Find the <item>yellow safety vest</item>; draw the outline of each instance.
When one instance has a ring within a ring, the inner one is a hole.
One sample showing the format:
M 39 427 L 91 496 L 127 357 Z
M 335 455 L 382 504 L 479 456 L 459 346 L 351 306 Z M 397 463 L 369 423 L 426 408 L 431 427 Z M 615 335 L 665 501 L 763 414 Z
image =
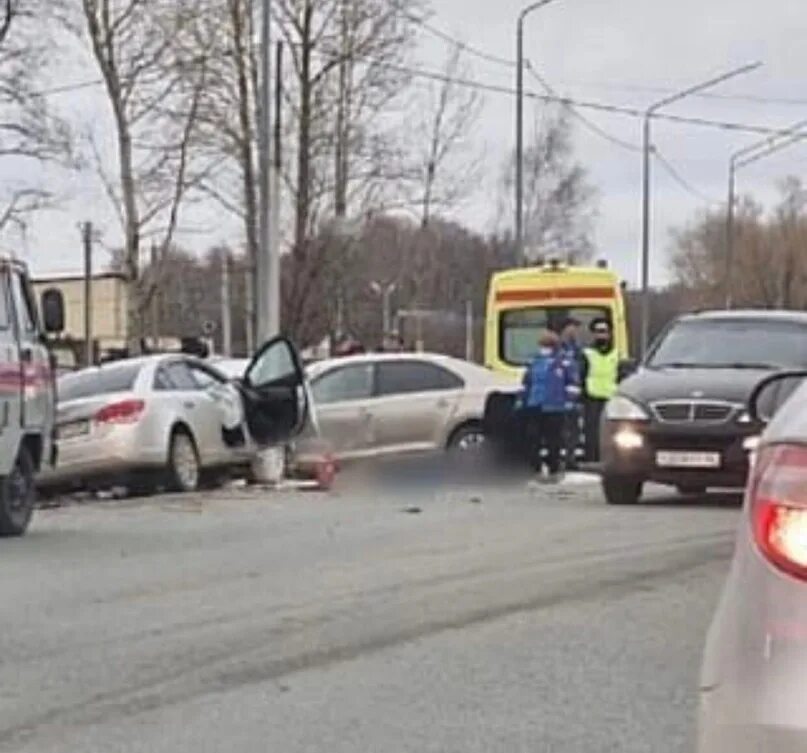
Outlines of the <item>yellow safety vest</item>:
M 616 348 L 612 348 L 608 353 L 602 353 L 594 348 L 586 348 L 584 352 L 588 365 L 587 377 L 585 386 L 587 395 L 592 398 L 606 400 L 613 396 L 617 389 L 619 365 L 619 355 Z

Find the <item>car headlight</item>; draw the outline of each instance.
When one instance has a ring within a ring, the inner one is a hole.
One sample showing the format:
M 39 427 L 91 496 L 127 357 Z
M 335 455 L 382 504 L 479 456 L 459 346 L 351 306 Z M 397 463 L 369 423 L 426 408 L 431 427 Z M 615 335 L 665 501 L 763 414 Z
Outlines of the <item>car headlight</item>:
M 749 424 L 753 421 L 748 411 L 744 411 L 738 416 L 737 421 L 740 424 Z
M 620 395 L 616 395 L 607 402 L 605 410 L 605 416 L 607 420 L 622 421 L 646 421 L 650 418 L 648 412 L 640 405 L 627 397 Z

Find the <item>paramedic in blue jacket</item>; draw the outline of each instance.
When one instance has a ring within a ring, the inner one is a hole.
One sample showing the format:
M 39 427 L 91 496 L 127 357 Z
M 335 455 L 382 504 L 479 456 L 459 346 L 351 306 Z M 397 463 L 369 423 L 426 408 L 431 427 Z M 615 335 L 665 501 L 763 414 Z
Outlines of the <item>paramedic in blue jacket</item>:
M 542 466 L 541 451 L 546 448 L 546 465 L 550 478 L 557 478 L 561 470 L 561 451 L 564 439 L 564 425 L 570 396 L 580 394 L 576 368 L 571 367 L 560 346 L 558 334 L 548 331 L 539 338 L 539 352 L 526 369 L 523 381 L 524 393 L 524 408 L 527 436 L 536 470 L 540 471 Z

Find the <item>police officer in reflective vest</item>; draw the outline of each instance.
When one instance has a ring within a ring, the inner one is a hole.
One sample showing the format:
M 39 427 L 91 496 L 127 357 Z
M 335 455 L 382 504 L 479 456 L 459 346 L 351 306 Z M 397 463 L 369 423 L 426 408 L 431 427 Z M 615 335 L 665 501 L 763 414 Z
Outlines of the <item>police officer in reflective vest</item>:
M 599 441 L 601 416 L 606 402 L 616 393 L 619 376 L 619 353 L 614 345 L 610 323 L 604 319 L 596 319 L 590 326 L 593 336 L 593 344 L 584 350 L 584 357 L 582 381 L 584 388 L 584 412 L 586 443 L 586 459 L 591 462 L 599 460 Z

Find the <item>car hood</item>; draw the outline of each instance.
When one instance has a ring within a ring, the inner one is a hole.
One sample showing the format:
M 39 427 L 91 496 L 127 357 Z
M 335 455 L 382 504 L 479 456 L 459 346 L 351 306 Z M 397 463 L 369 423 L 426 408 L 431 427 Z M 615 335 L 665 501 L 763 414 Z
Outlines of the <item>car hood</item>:
M 671 368 L 667 369 L 643 368 L 620 384 L 619 392 L 636 401 L 646 404 L 662 400 L 700 399 L 724 401 L 745 405 L 754 387 L 772 371 L 760 369 L 697 369 Z

